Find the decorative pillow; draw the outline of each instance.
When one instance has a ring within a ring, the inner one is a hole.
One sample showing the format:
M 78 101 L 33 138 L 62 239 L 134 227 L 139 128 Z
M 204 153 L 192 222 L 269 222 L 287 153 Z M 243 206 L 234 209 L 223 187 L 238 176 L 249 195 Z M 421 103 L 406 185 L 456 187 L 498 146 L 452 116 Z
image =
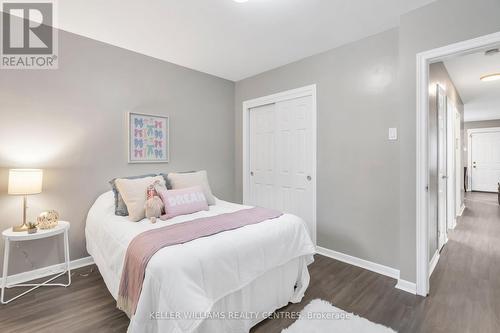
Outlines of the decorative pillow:
M 203 189 L 199 186 L 192 187 L 174 190 L 168 190 L 159 192 L 165 206 L 165 217 L 167 220 L 176 216 L 189 214 L 204 210 L 208 210 L 208 205 Z
M 170 184 L 174 190 L 179 189 L 197 186 L 201 187 L 205 196 L 208 205 L 215 205 L 215 198 L 212 193 L 208 180 L 207 174 L 208 173 L 204 170 L 196 172 L 188 173 L 169 173 L 167 177 Z
M 170 190 L 172 189 L 172 185 L 171 185 L 169 180 L 168 177 L 169 174 L 167 173 L 160 173 L 159 175 L 164 177 L 165 183 L 166 184 L 166 188 Z M 179 174 L 194 173 L 197 171 L 184 171 L 182 172 L 176 172 Z
M 137 222 L 145 218 L 145 205 L 147 198 L 147 191 L 148 187 L 157 181 L 164 186 L 165 184 L 162 176 L 158 176 L 154 177 L 149 177 L 137 179 L 116 179 L 115 181 L 117 188 L 125 203 L 129 214 L 129 219 L 132 221 Z
M 110 179 L 109 183 L 111 186 L 112 190 L 114 194 L 115 202 L 115 215 L 122 216 L 129 216 L 128 211 L 126 205 L 121 196 L 116 186 L 115 180 L 119 178 L 115 178 L 111 180 Z M 154 177 L 157 175 L 155 174 L 148 174 L 144 175 L 128 177 L 121 177 L 121 179 L 136 179 L 150 177 Z

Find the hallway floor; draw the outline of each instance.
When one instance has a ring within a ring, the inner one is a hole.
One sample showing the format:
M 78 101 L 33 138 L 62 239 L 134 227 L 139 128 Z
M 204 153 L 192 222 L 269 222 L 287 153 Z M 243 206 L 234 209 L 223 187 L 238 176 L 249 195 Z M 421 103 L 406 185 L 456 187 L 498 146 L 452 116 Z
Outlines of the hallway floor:
M 467 208 L 459 219 L 455 230 L 449 232 L 449 239 L 442 251 L 440 260 L 431 277 L 430 294 L 421 305 L 420 320 L 416 320 L 416 325 L 409 331 L 422 332 L 500 332 L 500 206 L 497 199 L 497 194 L 476 192 L 466 194 L 465 203 Z

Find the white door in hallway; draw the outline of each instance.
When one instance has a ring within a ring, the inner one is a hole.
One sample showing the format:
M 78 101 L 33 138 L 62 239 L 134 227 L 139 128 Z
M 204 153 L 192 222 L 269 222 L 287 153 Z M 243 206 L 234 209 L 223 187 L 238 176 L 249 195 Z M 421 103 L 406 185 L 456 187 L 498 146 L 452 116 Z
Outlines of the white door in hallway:
M 447 158 L 448 160 L 447 149 L 447 143 L 448 139 L 447 134 L 447 97 L 445 91 L 437 84 L 438 121 L 438 251 L 440 251 L 447 241 L 447 209 L 448 175 Z
M 500 181 L 500 131 L 493 132 L 484 132 L 472 133 L 470 138 L 471 142 L 471 161 L 472 165 L 471 172 L 471 189 L 474 191 L 497 192 L 498 184 Z
M 250 163 L 249 194 L 250 204 L 277 209 L 284 212 L 294 214 L 302 218 L 307 222 L 311 236 L 315 243 L 315 238 L 313 188 L 314 150 L 313 135 L 313 100 L 311 95 L 282 101 L 250 109 L 249 140 Z
M 454 145 L 455 153 L 455 217 L 459 215 L 462 207 L 462 200 L 463 180 L 463 176 L 462 169 L 463 171 L 462 156 L 462 144 L 461 121 L 461 115 L 456 108 L 454 108 L 455 118 L 455 128 L 454 132 L 455 136 L 455 147 Z M 456 226 L 456 217 L 454 223 Z

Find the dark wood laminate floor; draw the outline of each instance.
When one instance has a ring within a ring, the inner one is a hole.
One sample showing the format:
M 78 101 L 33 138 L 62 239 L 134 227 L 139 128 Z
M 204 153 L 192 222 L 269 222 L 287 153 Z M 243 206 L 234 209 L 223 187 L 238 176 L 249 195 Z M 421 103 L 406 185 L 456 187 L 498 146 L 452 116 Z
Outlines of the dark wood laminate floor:
M 394 288 L 395 280 L 322 256 L 316 256 L 316 262 L 310 266 L 311 283 L 304 299 L 300 304 L 292 304 L 278 311 L 299 311 L 313 299 L 318 298 L 330 301 L 336 306 L 350 312 L 354 312 L 372 321 L 386 325 L 400 332 L 500 332 L 500 208 L 493 194 L 473 193 L 467 195 L 467 208 L 455 231 L 450 233 L 450 239 L 441 254 L 441 258 L 431 279 L 431 295 L 426 298 L 414 296 Z M 0 332 L 125 332 L 128 325 L 128 319 L 123 313 L 115 308 L 115 304 L 95 266 L 78 269 L 73 272 L 73 284 L 67 288 L 42 288 L 7 305 L 0 306 Z M 281 318 L 264 321 L 252 329 L 252 333 L 268 333 L 279 332 L 293 323 L 291 319 Z

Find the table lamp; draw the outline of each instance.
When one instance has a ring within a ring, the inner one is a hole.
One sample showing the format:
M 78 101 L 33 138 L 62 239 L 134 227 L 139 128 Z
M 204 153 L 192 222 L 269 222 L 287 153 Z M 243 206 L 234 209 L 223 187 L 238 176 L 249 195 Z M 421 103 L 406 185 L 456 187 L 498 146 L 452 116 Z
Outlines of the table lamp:
M 38 194 L 42 192 L 42 185 L 43 171 L 40 169 L 9 169 L 8 194 L 11 195 L 23 195 L 23 223 L 20 225 L 12 228 L 14 232 L 28 231 L 28 226 L 26 222 L 27 218 L 27 195 Z

